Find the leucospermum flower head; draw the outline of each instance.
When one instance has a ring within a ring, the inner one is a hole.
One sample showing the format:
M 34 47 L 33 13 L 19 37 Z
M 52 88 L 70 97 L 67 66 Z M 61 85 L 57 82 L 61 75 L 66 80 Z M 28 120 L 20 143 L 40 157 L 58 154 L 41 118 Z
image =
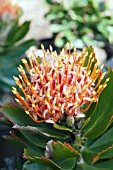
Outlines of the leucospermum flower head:
M 64 116 L 77 118 L 81 118 L 85 117 L 84 112 L 87 111 L 93 102 L 98 102 L 98 98 L 100 94 L 106 86 L 109 78 L 106 79 L 103 84 L 101 82 L 104 77 L 106 73 L 102 74 L 102 70 L 103 66 L 99 67 L 98 68 L 99 62 L 96 60 L 94 52 L 92 47 L 84 48 L 81 55 L 77 55 L 76 49 L 73 50 L 72 54 L 70 54 L 70 45 L 71 44 L 67 43 L 66 48 L 62 50 L 62 51 L 59 57 L 57 53 L 52 51 L 52 47 L 50 45 L 50 49 L 46 51 L 42 44 L 42 48 L 44 55 L 40 64 L 38 63 L 39 58 L 34 51 L 28 53 L 28 57 L 29 61 L 22 59 L 22 63 L 23 62 L 29 75 L 28 77 L 21 65 L 17 68 L 21 74 L 18 78 L 14 77 L 16 83 L 20 88 L 23 93 L 23 96 L 20 95 L 16 88 L 13 88 L 13 93 L 17 96 L 16 100 L 30 117 L 36 122 L 59 122 Z M 87 107 L 83 108 L 86 103 Z M 90 54 L 88 50 L 92 51 Z
M 6 20 L 6 17 L 13 20 L 14 19 L 16 19 L 19 14 L 20 9 L 18 5 L 14 4 L 13 4 L 11 0 L 0 0 L 0 17 L 1 19 Z

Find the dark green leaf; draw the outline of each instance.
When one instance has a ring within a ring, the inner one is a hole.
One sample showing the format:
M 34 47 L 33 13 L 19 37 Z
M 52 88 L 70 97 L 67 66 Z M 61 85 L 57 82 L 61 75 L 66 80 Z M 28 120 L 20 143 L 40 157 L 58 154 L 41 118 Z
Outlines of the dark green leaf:
M 26 114 L 24 110 L 20 108 L 15 105 L 11 104 L 8 105 L 1 108 L 0 107 L 0 111 L 13 123 L 16 124 L 23 126 L 21 125 L 26 125 L 27 127 L 28 123 L 30 125 L 34 125 L 35 127 L 36 123 L 32 121 L 30 117 Z
M 27 21 L 22 24 L 23 25 L 18 26 L 18 25 L 10 31 L 12 31 L 12 33 L 10 32 L 7 37 L 6 41 L 11 44 L 12 44 L 20 40 L 25 37 L 25 36 L 27 33 L 29 29 L 30 23 L 31 22 Z M 13 36 L 12 34 L 13 32 Z
M 94 166 L 95 167 L 99 168 L 103 168 L 107 170 L 112 170 L 113 168 L 113 159 L 109 160 L 105 160 L 99 163 L 95 163 Z
M 51 160 L 44 157 L 35 157 L 37 156 L 33 157 L 32 156 L 29 151 L 29 150 L 26 149 L 24 152 L 24 157 L 32 162 L 37 163 L 43 165 L 47 167 L 49 167 L 60 170 L 62 169 L 53 162 Z
M 18 131 L 14 131 L 13 133 L 18 140 L 24 144 L 24 148 L 27 148 L 29 150 L 29 154 L 31 154 L 33 156 L 42 156 L 43 154 L 43 149 L 39 147 L 38 147 L 25 137 L 22 133 Z
M 99 167 L 94 167 L 93 165 L 89 165 L 84 162 L 79 164 L 78 164 L 76 168 L 76 170 L 112 170 L 107 167 L 105 168 Z
M 91 118 L 88 124 L 85 129 L 87 130 L 85 134 L 86 137 L 91 138 L 95 138 L 102 134 L 103 133 L 104 133 L 108 126 L 110 121 L 113 114 L 113 106 L 112 108 L 113 95 L 112 91 L 113 87 L 113 72 L 111 71 L 108 75 L 109 78 L 110 76 L 110 81 L 109 81 L 107 86 L 104 90 L 100 96 L 98 104 L 95 110 L 94 109 L 94 113 L 91 116 Z
M 58 141 L 59 142 L 53 142 L 52 146 L 53 150 L 53 157 L 57 159 L 66 158 L 68 158 L 80 156 L 80 153 L 77 151 L 72 147 L 71 146 L 71 145 L 64 143 L 64 144 Z
M 73 158 L 62 159 L 54 160 L 54 164 L 55 163 L 60 167 L 61 167 L 62 170 L 73 170 L 74 166 L 75 168 L 76 161 L 76 157 L 71 157 Z
M 24 163 L 22 170 L 49 170 L 49 168 L 40 164 L 29 161 L 28 161 Z
M 24 149 L 24 147 L 23 143 L 18 140 L 17 138 L 12 135 L 13 136 L 5 136 L 5 139 L 11 143 L 15 145 L 19 148 Z
M 103 150 L 95 155 L 95 156 L 92 161 L 92 165 L 93 164 L 99 160 L 102 159 L 112 158 L 113 156 L 113 146 L 109 147 L 107 149 Z
M 90 150 L 99 152 L 104 149 L 105 149 L 113 144 L 113 138 L 110 137 L 113 136 L 113 128 L 110 129 L 106 132 L 92 144 L 89 146 L 89 148 Z
M 20 56 L 21 58 L 23 54 L 23 56 L 25 55 L 25 51 L 32 45 L 35 45 L 36 43 L 36 41 L 34 40 L 29 40 L 25 42 L 20 45 L 19 45 L 15 47 L 14 48 L 13 50 L 9 52 L 4 54 L 0 54 L 0 60 L 1 58 L 0 63 L 0 69 L 3 70 L 1 69 L 10 67 L 12 70 L 12 66 L 15 67 L 13 66 L 19 63 L 20 63 Z
M 47 138 L 40 134 L 36 135 L 38 134 L 31 134 L 27 132 L 23 131 L 20 132 L 29 140 L 29 141 L 35 145 L 40 147 L 45 148 L 46 145 L 48 141 L 48 138 Z
M 32 155 L 30 155 L 29 150 L 25 150 L 24 155 L 24 157 L 32 162 L 33 162 L 44 165 L 47 167 L 50 167 L 50 170 L 52 167 L 52 170 L 72 170 L 75 166 L 76 158 L 71 158 L 56 160 L 51 159 L 53 160 L 51 160 L 47 158 L 43 157 L 32 157 Z
M 49 135 L 47 136 L 58 138 L 65 139 L 69 138 L 69 136 L 62 133 L 62 131 L 58 130 L 58 131 L 52 127 L 53 126 L 46 123 L 37 123 L 32 120 L 25 112 L 24 110 L 20 108 L 15 105 L 10 105 L 12 104 L 5 106 L 2 108 L 0 110 L 9 120 L 15 124 L 19 125 L 20 126 L 25 126 L 29 125 L 30 126 L 37 127 L 37 129 L 38 129 L 40 133 L 44 134 L 44 133 Z

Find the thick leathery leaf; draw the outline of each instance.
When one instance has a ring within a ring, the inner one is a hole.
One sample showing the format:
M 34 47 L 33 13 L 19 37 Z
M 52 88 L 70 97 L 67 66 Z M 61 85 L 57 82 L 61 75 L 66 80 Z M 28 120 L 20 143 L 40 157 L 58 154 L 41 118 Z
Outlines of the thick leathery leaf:
M 45 148 L 46 144 L 48 141 L 48 139 L 43 136 L 44 135 L 38 134 L 39 135 L 35 134 L 31 134 L 27 132 L 23 131 L 20 132 L 29 140 L 29 141 L 35 145 L 40 147 Z
M 92 163 L 93 164 L 99 160 L 99 159 L 103 159 L 112 158 L 113 156 L 113 144 L 112 146 L 107 148 L 108 149 L 103 150 L 96 155 L 93 160 Z
M 90 146 L 88 143 L 86 146 L 83 152 L 84 160 L 89 164 L 93 162 L 93 163 L 99 160 L 99 159 L 103 159 L 110 158 L 113 156 L 113 146 L 112 148 L 113 143 L 113 139 L 111 137 L 113 134 L 113 128 L 112 128 L 107 131 L 101 136 L 100 137 L 100 138 L 93 140 L 89 139 L 87 140 L 91 140 L 90 143 L 91 141 Z
M 44 134 L 44 133 L 51 137 L 65 139 L 69 138 L 69 136 L 65 134 L 62 133 L 62 131 L 54 129 L 52 126 L 52 125 L 45 123 L 37 123 L 32 120 L 25 112 L 24 110 L 19 107 L 18 107 L 15 105 L 9 104 L 9 105 L 2 107 L 0 110 L 9 120 L 15 124 L 19 125 L 20 126 L 27 126 L 27 125 L 35 127 L 39 130 L 40 133 Z
M 55 170 L 72 170 L 75 166 L 76 158 L 72 157 L 74 158 L 61 159 L 57 159 L 55 160 L 46 158 L 42 156 L 43 157 L 35 157 L 37 156 L 33 157 L 29 152 L 29 150 L 25 150 L 24 155 L 25 158 L 33 162 L 44 165 L 47 167 L 50 167 L 50 169 Z
M 109 81 L 107 86 L 104 90 L 100 96 L 98 104 L 96 108 L 91 116 L 90 120 L 86 127 L 85 128 L 86 131 L 85 136 L 88 138 L 95 138 L 99 136 L 103 133 L 104 133 L 108 126 L 110 121 L 113 114 L 113 106 L 112 108 L 113 95 L 112 91 L 113 87 L 113 71 L 110 71 L 108 75 L 109 78 L 110 76 L 110 81 Z M 108 101 L 110 102 L 107 102 Z
M 44 157 L 39 157 L 35 156 L 35 157 L 30 153 L 28 149 L 27 148 L 24 152 L 24 158 L 25 158 L 31 161 L 32 162 L 40 164 L 45 166 L 48 167 L 48 166 L 55 169 L 61 170 L 62 169 L 53 162 L 51 160 Z
M 98 163 L 96 163 L 93 165 L 94 167 L 103 168 L 107 170 L 113 170 L 113 159 L 109 160 L 104 160 Z
M 68 158 L 80 156 L 80 153 L 74 149 L 71 145 L 64 143 L 64 144 L 58 141 L 59 142 L 54 142 L 52 143 L 53 153 L 53 157 L 59 159 L 64 158 Z
M 89 148 L 90 150 L 99 152 L 104 149 L 105 149 L 113 144 L 113 138 L 111 137 L 113 134 L 113 128 L 112 128 L 107 131 L 99 138 L 92 144 L 89 146 Z
M 77 164 L 77 166 L 75 170 L 111 170 L 108 168 L 94 167 L 93 165 L 89 165 L 84 162 L 83 163 Z
M 73 158 L 60 159 L 53 162 L 55 163 L 60 167 L 61 167 L 62 170 L 73 170 L 75 167 L 76 161 L 76 157 L 71 157 Z
M 72 129 L 68 128 L 67 127 L 56 124 L 54 124 L 53 127 L 60 130 L 72 132 Z
M 24 144 L 17 139 L 17 138 L 12 135 L 10 136 L 5 136 L 5 139 L 9 142 L 17 146 L 18 148 L 23 149 L 24 149 Z
M 22 142 L 22 143 L 24 146 L 25 149 L 26 147 L 29 151 L 30 154 L 31 152 L 34 157 L 34 155 L 37 156 L 42 156 L 43 154 L 43 149 L 39 147 L 38 147 L 25 137 L 21 132 L 17 131 L 14 132 L 16 138 L 21 142 Z
M 22 170 L 49 170 L 49 168 L 40 164 L 35 163 L 30 161 L 28 161 L 24 163 Z
M 12 123 L 20 125 L 27 125 L 25 126 L 30 125 L 34 125 L 35 127 L 36 123 L 32 121 L 30 117 L 26 114 L 24 110 L 19 107 L 17 107 L 17 106 L 13 104 L 10 104 L 1 108 L 0 109 L 0 110 Z

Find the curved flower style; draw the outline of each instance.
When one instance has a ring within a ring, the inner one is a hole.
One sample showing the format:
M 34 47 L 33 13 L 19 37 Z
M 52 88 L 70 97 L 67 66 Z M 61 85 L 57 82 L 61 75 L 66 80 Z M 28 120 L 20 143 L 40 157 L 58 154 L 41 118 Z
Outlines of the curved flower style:
M 10 14 L 10 19 L 14 20 L 15 19 L 18 17 L 20 9 L 18 5 L 13 5 L 11 1 L 9 0 L 0 0 L 0 18 L 6 19 L 5 18 L 7 17 L 8 19 Z
M 93 102 L 98 102 L 98 98 L 100 94 L 106 86 L 109 78 L 106 79 L 103 84 L 101 82 L 104 77 L 106 73 L 102 74 L 102 70 L 103 66 L 99 68 L 98 67 L 99 62 L 96 60 L 94 52 L 92 47 L 84 48 L 81 55 L 77 55 L 76 49 L 75 48 L 71 56 L 70 51 L 70 45 L 71 44 L 67 43 L 66 48 L 61 51 L 60 58 L 57 53 L 52 51 L 52 47 L 50 45 L 50 49 L 45 52 L 43 44 L 42 48 L 44 55 L 40 64 L 39 64 L 38 60 L 41 59 L 37 56 L 35 51 L 30 52 L 28 55 L 30 67 L 26 59 L 22 59 L 22 61 L 26 67 L 28 72 L 29 76 L 28 78 L 21 64 L 18 69 L 21 74 L 20 78 L 14 77 L 17 85 L 18 85 L 25 96 L 25 98 L 19 94 L 16 88 L 13 87 L 13 93 L 17 96 L 16 100 L 22 107 L 31 118 L 36 122 L 42 122 L 44 121 L 49 122 L 53 121 L 54 122 L 60 121 L 63 117 L 69 118 L 67 117 L 81 118 L 85 117 L 84 112 L 87 111 Z M 88 50 L 92 51 L 90 54 Z M 85 104 L 88 106 L 84 108 Z

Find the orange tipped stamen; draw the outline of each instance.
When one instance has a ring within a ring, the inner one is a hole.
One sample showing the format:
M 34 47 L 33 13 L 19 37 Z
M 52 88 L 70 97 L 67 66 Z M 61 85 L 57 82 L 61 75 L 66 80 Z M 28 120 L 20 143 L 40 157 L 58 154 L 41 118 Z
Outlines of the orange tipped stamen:
M 17 96 L 16 100 L 31 118 L 34 122 L 42 122 L 46 121 L 51 120 L 55 122 L 60 121 L 60 119 L 64 117 L 65 113 L 68 116 L 73 116 L 79 118 L 79 114 L 84 117 L 84 114 L 80 114 L 87 111 L 90 107 L 93 102 L 98 102 L 98 98 L 100 94 L 106 86 L 109 79 L 106 79 L 102 85 L 101 83 L 105 76 L 105 73 L 101 74 L 103 65 L 99 69 L 98 66 L 99 64 L 95 58 L 95 54 L 93 52 L 93 48 L 90 55 L 87 48 L 83 49 L 81 56 L 77 55 L 76 51 L 73 52 L 73 55 L 70 54 L 70 44 L 67 44 L 67 47 L 62 52 L 60 57 L 58 57 L 56 52 L 53 52 L 51 45 L 47 53 L 45 50 L 43 45 L 41 45 L 44 55 L 39 65 L 35 51 L 32 52 L 32 56 L 28 53 L 29 62 L 23 58 L 22 60 L 29 74 L 29 79 L 21 65 L 17 68 L 21 74 L 21 77 L 19 74 L 19 78 L 15 77 L 14 78 L 17 84 L 23 93 L 24 97 L 19 94 L 15 88 L 13 88 L 13 93 Z M 87 109 L 81 109 L 87 102 L 88 104 Z M 86 64 L 87 55 L 89 55 L 88 64 L 84 66 L 84 62 Z M 49 52 L 50 62 L 47 61 L 48 54 Z M 62 55 L 66 53 L 66 56 Z

